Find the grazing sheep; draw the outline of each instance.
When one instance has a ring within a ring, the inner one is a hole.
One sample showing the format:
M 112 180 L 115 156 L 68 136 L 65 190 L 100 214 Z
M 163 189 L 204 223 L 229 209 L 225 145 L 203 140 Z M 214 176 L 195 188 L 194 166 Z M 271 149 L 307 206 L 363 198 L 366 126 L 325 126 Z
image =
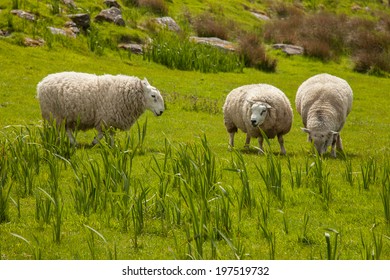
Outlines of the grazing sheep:
M 263 151 L 263 138 L 260 129 L 264 132 L 267 137 L 271 139 L 277 136 L 280 146 L 281 154 L 287 154 L 284 145 L 283 135 L 287 134 L 290 130 L 292 125 L 293 113 L 289 100 L 283 92 L 274 86 L 266 84 L 253 84 L 239 87 L 233 90 L 229 93 L 223 106 L 224 118 L 224 123 L 230 136 L 230 146 L 234 147 L 234 135 L 239 129 L 247 134 L 246 141 L 246 146 L 249 146 L 251 137 L 258 138 L 260 151 Z
M 164 111 L 164 102 L 162 97 L 157 89 L 149 84 L 145 77 L 144 81 L 136 77 L 121 75 L 114 76 L 110 75 L 105 75 L 99 76 L 91 74 L 72 72 L 64 72 L 49 75 L 39 82 L 37 88 L 37 97 L 40 103 L 42 117 L 47 120 L 55 120 L 58 126 L 64 121 L 67 134 L 72 144 L 75 144 L 75 140 L 71 132 L 76 129 L 86 130 L 94 128 L 98 131 L 97 137 L 93 140 L 92 145 L 96 144 L 103 136 L 103 130 L 109 128 L 115 128 L 123 130 L 128 130 L 144 112 L 147 108 L 159 117 Z M 113 143 L 112 132 L 111 133 L 111 145 Z
M 328 147 L 331 146 L 331 156 L 336 157 L 336 149 L 343 150 L 340 132 L 344 125 L 347 116 L 351 111 L 353 96 L 352 89 L 346 81 L 340 78 L 327 74 L 320 74 L 312 77 L 302 83 L 297 92 L 295 102 L 298 113 L 301 115 L 304 127 L 302 130 L 308 134 L 308 140 L 313 142 L 319 154 L 325 153 Z

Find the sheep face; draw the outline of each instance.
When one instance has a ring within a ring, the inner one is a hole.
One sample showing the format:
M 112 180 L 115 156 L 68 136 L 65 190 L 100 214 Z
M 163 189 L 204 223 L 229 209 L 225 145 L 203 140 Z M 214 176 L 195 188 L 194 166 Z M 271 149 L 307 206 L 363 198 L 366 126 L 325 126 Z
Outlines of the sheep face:
M 164 111 L 165 110 L 164 101 L 158 89 L 150 85 L 146 78 L 142 81 L 142 85 L 144 90 L 146 103 L 146 109 L 150 110 L 151 111 L 156 115 L 154 116 L 160 116 Z
M 256 103 L 252 103 L 251 108 L 251 115 L 250 120 L 253 127 L 256 127 L 262 125 L 265 120 L 268 114 L 268 110 L 272 107 L 268 105 L 269 104 L 254 102 Z
M 319 131 L 303 128 L 302 130 L 307 133 L 308 133 L 308 140 L 313 143 L 317 151 L 320 155 L 324 154 L 327 150 L 329 146 L 333 146 L 337 140 L 337 135 L 338 137 L 339 133 L 334 131 Z

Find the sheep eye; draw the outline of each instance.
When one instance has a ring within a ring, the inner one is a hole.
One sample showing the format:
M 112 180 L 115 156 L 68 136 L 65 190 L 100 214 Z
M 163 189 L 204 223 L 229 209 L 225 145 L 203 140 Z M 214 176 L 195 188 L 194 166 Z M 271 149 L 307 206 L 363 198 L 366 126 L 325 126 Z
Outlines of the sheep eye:
M 156 97 L 154 94 L 150 96 L 153 98 L 157 98 Z

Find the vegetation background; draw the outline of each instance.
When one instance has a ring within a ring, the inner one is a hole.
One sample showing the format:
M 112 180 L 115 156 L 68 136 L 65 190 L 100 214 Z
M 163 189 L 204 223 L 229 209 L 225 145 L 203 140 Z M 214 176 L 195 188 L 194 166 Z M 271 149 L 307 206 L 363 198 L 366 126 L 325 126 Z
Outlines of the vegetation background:
M 389 3 L 385 1 L 261 1 L 229 0 L 223 2 L 211 0 L 166 1 L 160 0 L 119 1 L 126 26 L 94 22 L 93 18 L 106 7 L 102 1 L 75 1 L 76 7 L 70 7 L 59 1 L 0 0 L 0 30 L 7 34 L 0 39 L 0 259 L 390 259 L 390 244 L 389 115 L 388 110 L 390 39 Z M 264 155 L 258 155 L 255 145 L 248 150 L 242 149 L 246 135 L 238 132 L 235 150 L 228 151 L 228 137 L 223 124 L 222 105 L 227 94 L 239 85 L 268 82 L 284 91 L 293 105 L 297 87 L 309 77 L 324 72 L 346 79 L 354 91 L 353 109 L 342 132 L 345 154 L 339 154 L 337 159 L 316 156 L 300 129 L 302 123 L 295 109 L 292 131 L 285 137 L 287 156 L 278 156 L 279 146 L 271 139 Z M 78 132 L 78 148 L 70 146 L 63 132 L 43 123 L 36 97 L 36 84 L 48 74 L 61 71 L 120 74 L 145 77 L 162 92 L 168 108 L 162 117 L 155 118 L 147 111 L 129 132 L 116 132 L 116 144 L 111 148 L 104 141 L 93 147 L 89 145 L 96 131 Z M 71 13 L 88 13 L 91 17 L 91 26 L 75 38 L 50 34 L 48 27 L 62 27 Z M 233 42 L 239 51 L 235 54 L 222 52 L 206 46 L 198 47 L 187 38 L 192 35 L 217 37 Z M 304 56 L 289 56 L 270 47 L 274 43 L 292 43 L 306 47 Z M 155 23 L 154 18 L 170 15 L 183 30 L 178 34 L 164 30 Z M 144 49 L 144 55 L 135 55 L 117 47 L 121 43 L 148 43 L 149 37 L 155 40 Z M 35 14 L 37 21 L 29 21 L 10 14 L 12 9 L 21 9 Z M 45 40 L 42 47 L 25 47 L 26 37 Z M 251 12 L 267 15 L 271 20 L 260 21 Z M 193 51 L 198 52 L 199 66 L 194 69 Z M 226 59 L 221 65 L 217 63 L 221 56 Z

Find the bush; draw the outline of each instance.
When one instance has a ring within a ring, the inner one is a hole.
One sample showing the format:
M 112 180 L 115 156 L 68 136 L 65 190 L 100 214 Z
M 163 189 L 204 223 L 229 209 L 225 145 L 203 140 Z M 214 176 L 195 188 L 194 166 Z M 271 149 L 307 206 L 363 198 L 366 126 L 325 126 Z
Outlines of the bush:
M 225 40 L 229 39 L 228 38 L 228 29 L 225 23 L 224 23 L 220 20 L 218 20 L 211 14 L 207 12 L 200 15 L 196 18 L 194 19 L 193 26 L 197 35 L 200 37 L 216 37 Z
M 257 69 L 269 72 L 273 72 L 276 70 L 277 62 L 276 60 L 268 57 L 266 53 L 265 49 L 260 39 L 257 35 L 252 33 L 249 33 L 242 36 L 239 41 L 239 53 L 243 58 L 245 66 L 257 68 Z
M 323 12 L 316 14 L 302 16 L 298 16 L 292 12 L 291 16 L 281 8 L 285 6 L 281 6 L 278 14 L 287 15 L 287 18 L 274 20 L 266 23 L 264 30 L 264 37 L 266 41 L 273 43 L 282 43 L 295 44 L 304 47 L 305 55 L 317 58 L 323 61 L 336 60 L 343 55 L 351 55 L 355 71 L 379 75 L 383 71 L 390 72 L 390 19 L 386 16 L 380 16 L 378 21 L 359 18 L 349 18 L 344 15 L 336 15 Z
M 168 7 L 164 0 L 125 0 L 124 3 L 127 7 L 128 6 L 145 7 L 150 9 L 151 10 L 155 13 L 161 15 L 167 15 L 168 13 Z

